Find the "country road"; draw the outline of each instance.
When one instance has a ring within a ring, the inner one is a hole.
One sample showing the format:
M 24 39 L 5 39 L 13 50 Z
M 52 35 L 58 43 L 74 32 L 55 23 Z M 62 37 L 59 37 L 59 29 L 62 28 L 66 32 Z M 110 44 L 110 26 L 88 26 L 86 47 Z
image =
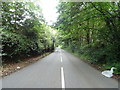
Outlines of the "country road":
M 83 61 L 67 52 L 61 49 L 59 49 L 59 51 L 54 52 L 51 54 L 42 59 L 35 63 L 24 68 L 19 71 L 14 73 L 9 76 L 4 77 L 2 80 L 2 87 L 5 88 L 118 88 L 118 83 L 116 80 L 109 78 L 104 77 L 101 73 L 101 72 L 97 70 L 85 63 Z

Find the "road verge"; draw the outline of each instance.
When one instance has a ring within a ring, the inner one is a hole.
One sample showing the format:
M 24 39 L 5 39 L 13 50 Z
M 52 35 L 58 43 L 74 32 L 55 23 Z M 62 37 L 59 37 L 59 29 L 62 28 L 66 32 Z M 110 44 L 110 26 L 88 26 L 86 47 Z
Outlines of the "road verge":
M 7 76 L 13 73 L 22 69 L 23 68 L 36 62 L 39 60 L 40 60 L 46 56 L 50 54 L 51 54 L 51 52 L 47 52 L 47 53 L 42 54 L 44 55 L 39 55 L 31 58 L 27 58 L 17 63 L 14 63 L 6 64 L 0 67 L 0 72 L 1 70 L 0 76 L 3 77 Z

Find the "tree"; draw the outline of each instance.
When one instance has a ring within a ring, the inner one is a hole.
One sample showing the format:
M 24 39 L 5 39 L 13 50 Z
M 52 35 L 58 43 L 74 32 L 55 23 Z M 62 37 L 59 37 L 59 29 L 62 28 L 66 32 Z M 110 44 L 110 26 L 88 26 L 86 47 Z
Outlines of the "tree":
M 119 63 L 120 50 L 119 45 L 120 47 L 119 39 L 120 41 L 120 11 L 120 2 L 76 2 L 63 2 L 57 7 L 58 9 L 59 16 L 57 21 L 55 24 L 55 28 L 59 29 L 62 35 L 62 37 L 60 41 L 63 42 L 64 40 L 63 47 L 66 47 L 72 50 L 73 51 L 77 52 L 82 55 L 87 56 L 88 56 L 92 63 L 103 64 L 101 65 L 108 64 L 108 66 L 113 65 L 111 66 L 115 65 L 120 69 L 117 65 L 117 63 Z
M 51 36 L 50 38 L 51 33 L 46 33 L 50 31 L 46 29 L 47 26 L 43 24 L 45 23 L 44 18 L 42 14 L 41 8 L 35 4 L 31 2 L 2 2 L 1 6 L 2 8 L 2 28 L 0 28 L 1 33 L 2 32 L 1 36 L 2 36 L 1 42 L 2 40 L 2 52 L 1 56 L 3 57 L 3 62 L 7 62 L 15 61 L 17 62 L 24 58 L 36 55 L 39 55 L 49 51 L 52 51 L 52 45 L 50 41 Z M 49 49 L 51 50 L 46 50 Z

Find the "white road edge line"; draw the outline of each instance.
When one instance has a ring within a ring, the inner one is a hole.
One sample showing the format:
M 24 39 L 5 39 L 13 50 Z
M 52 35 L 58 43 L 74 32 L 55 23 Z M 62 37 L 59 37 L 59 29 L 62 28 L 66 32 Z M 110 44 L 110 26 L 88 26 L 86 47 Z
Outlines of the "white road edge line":
M 61 68 L 61 80 L 62 88 L 65 88 L 65 84 L 64 75 L 64 71 L 62 66 Z

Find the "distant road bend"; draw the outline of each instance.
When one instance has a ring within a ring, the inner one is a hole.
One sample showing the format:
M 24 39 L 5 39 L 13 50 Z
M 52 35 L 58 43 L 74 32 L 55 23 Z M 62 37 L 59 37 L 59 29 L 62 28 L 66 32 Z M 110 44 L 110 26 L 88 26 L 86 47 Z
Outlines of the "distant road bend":
M 109 78 L 107 78 L 101 74 L 102 73 L 98 71 L 92 67 L 82 61 L 78 58 L 72 55 L 64 50 L 57 48 L 57 51 L 56 51 L 42 59 L 35 63 L 24 68 L 19 71 L 14 73 L 9 76 L 4 77 L 2 80 L 2 84 L 3 88 L 118 88 L 118 83 L 116 80 Z

